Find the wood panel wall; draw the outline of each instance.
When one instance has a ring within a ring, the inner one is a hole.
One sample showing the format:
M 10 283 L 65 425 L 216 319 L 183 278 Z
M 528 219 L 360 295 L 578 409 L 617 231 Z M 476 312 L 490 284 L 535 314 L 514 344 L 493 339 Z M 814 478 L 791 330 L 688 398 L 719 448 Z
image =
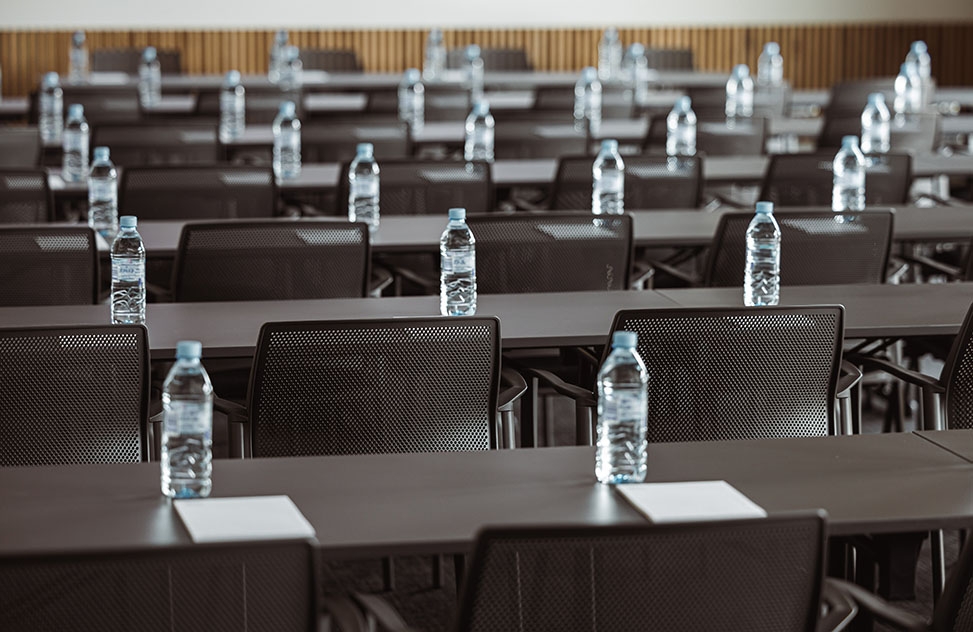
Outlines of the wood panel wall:
M 649 47 L 692 48 L 699 70 L 726 71 L 739 62 L 754 65 L 764 42 L 779 41 L 785 61 L 785 75 L 796 88 L 826 88 L 837 80 L 894 75 L 911 42 L 921 38 L 928 43 L 933 63 L 933 73 L 940 85 L 973 85 L 973 23 L 942 24 L 842 24 L 727 27 L 621 28 L 623 43 L 641 42 Z M 88 49 L 152 45 L 180 49 L 185 73 L 222 73 L 234 67 L 244 73 L 265 73 L 272 31 L 88 31 Z M 524 47 L 538 70 L 576 70 L 595 63 L 599 29 L 495 29 L 446 31 L 445 37 L 448 48 L 476 43 L 484 47 Z M 418 30 L 364 30 L 346 31 L 306 30 L 291 32 L 291 42 L 303 48 L 350 48 L 356 50 L 367 71 L 401 71 L 409 67 L 421 67 L 426 32 Z M 3 95 L 27 95 L 44 71 L 66 72 L 70 37 L 69 31 L 0 31 L 0 63 Z

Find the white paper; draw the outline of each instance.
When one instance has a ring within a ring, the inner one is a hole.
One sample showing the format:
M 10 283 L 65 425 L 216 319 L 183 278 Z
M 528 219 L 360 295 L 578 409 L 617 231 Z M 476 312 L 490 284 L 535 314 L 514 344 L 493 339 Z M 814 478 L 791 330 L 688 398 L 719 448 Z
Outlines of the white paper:
M 684 482 L 629 484 L 617 485 L 616 489 L 639 511 L 655 523 L 708 521 L 767 517 L 766 511 L 725 481 L 694 481 Z
M 315 530 L 287 495 L 272 496 L 190 499 L 173 500 L 173 505 L 195 543 L 258 540 L 298 539 L 314 538 Z

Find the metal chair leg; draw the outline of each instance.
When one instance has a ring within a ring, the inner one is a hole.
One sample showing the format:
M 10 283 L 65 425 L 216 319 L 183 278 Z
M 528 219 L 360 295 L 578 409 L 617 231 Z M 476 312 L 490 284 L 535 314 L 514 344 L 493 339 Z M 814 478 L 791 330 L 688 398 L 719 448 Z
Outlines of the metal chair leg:
M 944 534 L 942 530 L 937 530 L 930 533 L 930 541 L 932 561 L 932 582 L 933 600 L 934 604 L 938 603 L 943 591 L 946 579 L 946 574 L 944 544 Z

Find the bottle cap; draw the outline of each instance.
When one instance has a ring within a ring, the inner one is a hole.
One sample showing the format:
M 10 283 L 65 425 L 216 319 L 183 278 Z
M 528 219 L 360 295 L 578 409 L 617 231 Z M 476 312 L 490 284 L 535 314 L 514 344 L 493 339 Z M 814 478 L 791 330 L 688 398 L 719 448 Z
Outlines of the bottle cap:
M 372 143 L 359 143 L 356 147 L 356 151 L 357 155 L 362 156 L 372 156 L 374 149 Z
M 629 47 L 628 52 L 630 57 L 634 59 L 635 58 L 643 56 L 645 53 L 645 47 L 640 43 L 634 43 Z
M 105 146 L 94 147 L 93 154 L 94 161 L 110 161 L 110 151 L 109 147 Z
M 676 102 L 674 107 L 677 111 L 685 113 L 691 111 L 691 97 L 687 96 L 683 96 L 678 98 Z
M 197 341 L 178 341 L 176 348 L 176 359 L 197 359 L 201 358 L 202 348 L 201 342 Z
M 583 80 L 590 82 L 597 80 L 598 75 L 597 73 L 597 69 L 593 67 L 587 67 L 582 70 L 582 76 Z
M 613 333 L 612 344 L 612 348 L 626 348 L 631 349 L 637 346 L 638 337 L 637 332 L 620 330 Z
M 279 45 L 285 45 L 288 40 L 288 31 L 285 29 L 279 29 L 275 35 L 275 42 Z
M 776 42 L 767 42 L 764 48 L 764 52 L 770 55 L 778 55 L 780 52 L 780 45 Z
M 143 61 L 147 62 L 151 62 L 156 60 L 157 56 L 157 52 L 155 47 L 149 46 L 144 49 L 143 54 Z
M 918 54 L 923 54 L 929 52 L 925 41 L 919 40 L 912 43 L 911 48 L 911 52 Z
M 72 41 L 75 46 L 79 47 L 83 45 L 86 40 L 86 36 L 84 31 L 78 30 L 73 33 L 72 37 Z
M 603 151 L 617 152 L 618 148 L 618 141 L 614 139 L 603 139 L 601 145 L 602 152 Z
M 481 56 L 481 50 L 479 46 L 475 44 L 471 44 L 466 49 L 466 57 L 469 62 Z
M 421 73 L 418 69 L 414 68 L 410 68 L 405 71 L 404 76 L 405 81 L 409 83 L 417 83 L 421 81 Z
M 490 113 L 489 101 L 485 100 L 480 100 L 475 102 L 473 106 L 473 114 L 477 116 L 485 116 Z
M 450 221 L 459 220 L 465 220 L 466 216 L 466 208 L 451 208 L 448 212 L 448 217 Z
M 435 28 L 430 30 L 428 38 L 431 42 L 438 43 L 443 40 L 443 31 L 439 28 Z
M 226 73 L 224 81 L 224 85 L 228 87 L 239 85 L 241 81 L 241 73 L 237 70 L 231 70 Z
M 748 77 L 750 74 L 750 70 L 748 65 L 744 64 L 739 64 L 733 68 L 733 73 L 735 77 L 740 78 Z
M 42 83 L 43 87 L 54 87 L 59 85 L 59 77 L 58 73 L 54 72 L 48 72 L 43 76 Z
M 137 228 L 137 216 L 128 215 L 124 215 L 119 218 L 119 226 L 122 228 Z
M 84 108 L 82 104 L 75 103 L 70 105 L 68 109 L 68 118 L 83 118 L 84 114 Z
M 853 135 L 842 136 L 842 149 L 853 149 L 858 147 L 859 141 L 858 137 Z
M 755 212 L 759 214 L 772 214 L 774 209 L 774 203 L 767 201 L 759 201 L 756 204 Z
M 609 27 L 605 29 L 603 36 L 606 40 L 613 41 L 618 39 L 618 32 L 616 27 Z
M 285 116 L 292 117 L 296 115 L 296 104 L 292 101 L 285 101 L 280 103 L 279 110 L 279 114 Z
M 869 94 L 868 99 L 868 104 L 884 104 L 886 100 L 884 93 L 873 93 Z

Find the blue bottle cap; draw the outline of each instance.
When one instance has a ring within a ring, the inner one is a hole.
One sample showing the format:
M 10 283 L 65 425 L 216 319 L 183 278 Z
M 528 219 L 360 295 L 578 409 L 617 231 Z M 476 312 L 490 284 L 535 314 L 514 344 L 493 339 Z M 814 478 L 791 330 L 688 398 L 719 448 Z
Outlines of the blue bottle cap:
M 592 67 L 585 67 L 582 71 L 582 78 L 585 80 L 590 82 L 596 80 L 598 76 L 596 68 Z
M 603 139 L 601 145 L 601 151 L 617 152 L 618 148 L 618 141 L 613 139 Z
M 137 216 L 128 215 L 124 215 L 119 218 L 119 226 L 122 228 L 137 228 Z
M 84 108 L 82 104 L 75 103 L 70 105 L 68 111 L 68 118 L 83 118 L 84 114 Z
M 110 161 L 110 151 L 109 147 L 104 146 L 94 147 L 93 154 L 94 161 Z
M 637 346 L 638 337 L 637 332 L 620 330 L 613 333 L 612 344 L 612 348 L 626 348 L 631 349 Z
M 79 47 L 84 44 L 86 40 L 86 36 L 84 31 L 78 30 L 73 33 L 72 37 L 72 41 L 74 45 Z
M 279 114 L 283 116 L 292 117 L 296 115 L 296 104 L 292 101 L 285 101 L 280 103 L 279 110 Z
M 609 27 L 605 29 L 603 36 L 608 40 L 613 41 L 618 39 L 618 31 L 616 27 Z
M 853 149 L 858 147 L 859 141 L 858 137 L 853 135 L 842 136 L 842 149 Z
M 240 84 L 241 80 L 241 73 L 237 70 L 231 70 L 226 73 L 224 81 L 224 86 L 235 86 Z
M 443 41 L 443 34 L 442 29 L 438 28 L 432 28 L 429 33 L 429 40 L 437 43 Z
M 358 156 L 372 156 L 374 149 L 372 143 L 359 143 L 356 147 L 356 152 Z
M 923 40 L 919 40 L 912 43 L 911 47 L 911 51 L 917 54 L 922 54 L 927 53 L 928 49 L 926 44 Z
M 767 201 L 759 201 L 756 204 L 755 212 L 759 214 L 772 214 L 774 209 L 774 203 Z
M 780 45 L 776 42 L 767 42 L 764 48 L 764 52 L 770 55 L 778 55 L 780 52 Z
M 466 216 L 466 208 L 451 208 L 448 212 L 448 217 L 450 221 L 461 220 L 465 220 Z
M 176 349 L 176 359 L 197 359 L 201 358 L 202 348 L 201 342 L 197 341 L 187 341 L 178 341 Z
M 678 98 L 676 102 L 674 107 L 677 111 L 685 113 L 691 111 L 691 97 L 687 96 L 683 96 Z
M 645 55 L 645 47 L 640 43 L 635 43 L 630 46 L 628 50 L 630 57 L 635 58 Z
M 404 79 L 409 83 L 417 83 L 421 81 L 421 73 L 418 69 L 414 68 L 410 68 L 405 71 L 404 75 Z
M 477 116 L 485 116 L 490 113 L 489 102 L 486 100 L 480 100 L 475 102 L 473 106 L 473 114 Z
M 147 62 L 151 62 L 156 60 L 157 56 L 157 52 L 155 47 L 149 46 L 144 49 L 143 54 L 143 60 Z
M 279 29 L 275 35 L 275 42 L 279 45 L 283 45 L 287 43 L 288 39 L 288 31 L 285 29 Z
M 475 44 L 471 44 L 466 49 L 466 57 L 469 62 L 481 56 L 481 50 L 479 46 Z
M 885 104 L 885 97 L 884 93 L 871 93 L 868 97 L 868 104 Z
M 734 67 L 733 73 L 735 77 L 740 78 L 748 77 L 750 74 L 750 70 L 748 65 L 744 64 L 740 64 Z
M 48 72 L 43 76 L 42 83 L 43 87 L 54 87 L 59 85 L 59 76 L 57 72 Z

